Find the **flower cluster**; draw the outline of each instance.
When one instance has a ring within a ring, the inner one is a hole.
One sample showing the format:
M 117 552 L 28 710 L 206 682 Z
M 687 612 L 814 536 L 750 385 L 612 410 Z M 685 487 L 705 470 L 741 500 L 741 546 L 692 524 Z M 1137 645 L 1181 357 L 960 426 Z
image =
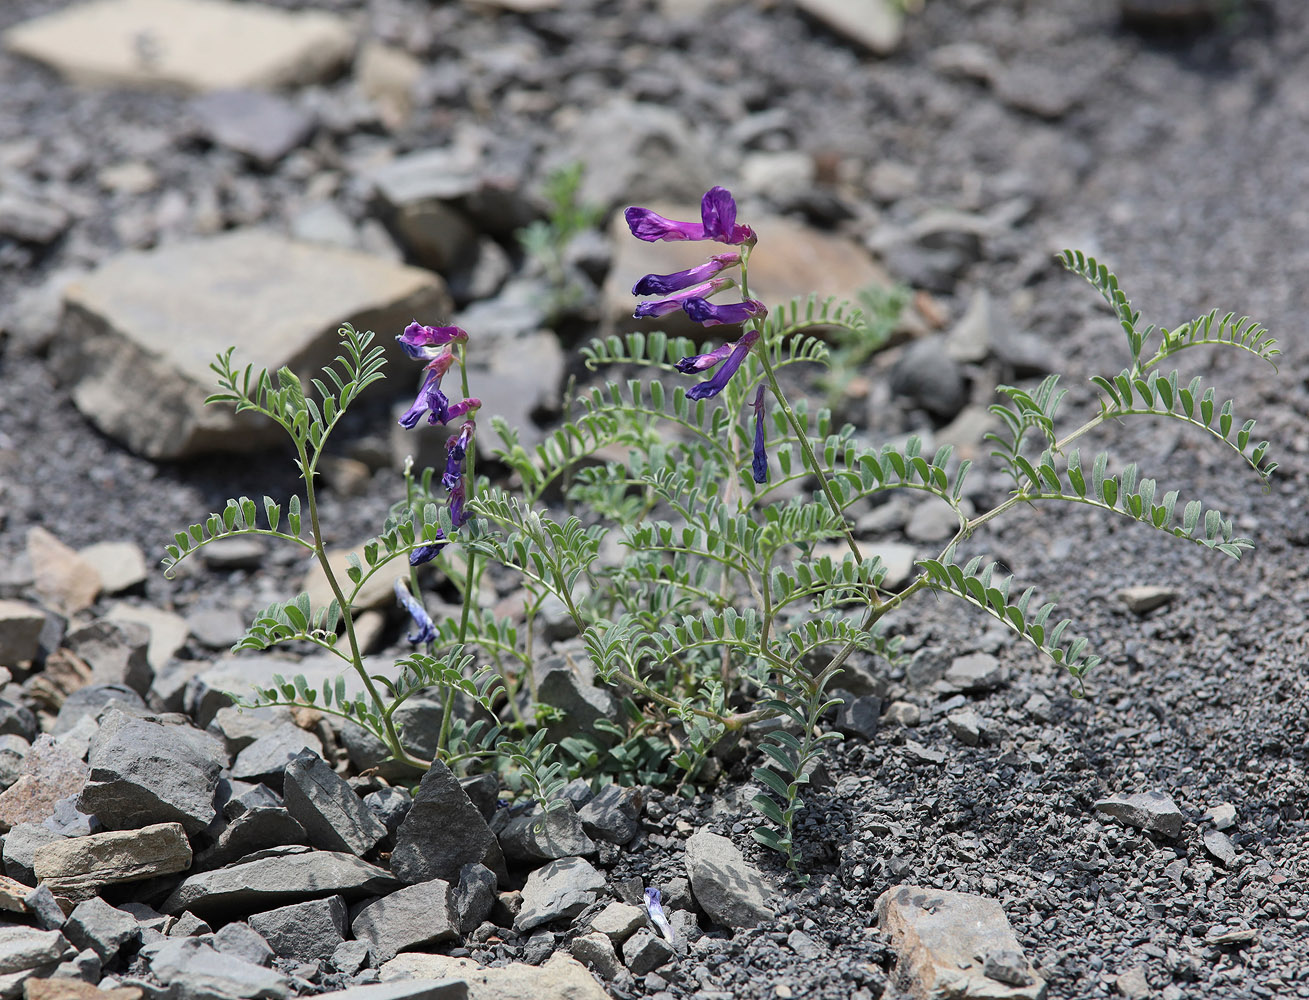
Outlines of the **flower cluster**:
M 632 294 L 663 296 L 640 303 L 633 314 L 636 318 L 663 316 L 680 308 L 690 319 L 706 327 L 740 323 L 764 317 L 768 312 L 762 302 L 748 298 L 729 304 L 711 304 L 708 297 L 736 283 L 720 272 L 741 265 L 758 238 L 750 227 L 736 222 L 737 205 L 728 190 L 717 186 L 704 193 L 701 203 L 701 223 L 673 221 L 643 207 L 629 207 L 624 215 L 633 236 L 644 241 L 711 241 L 746 247 L 744 252 L 730 252 L 712 255 L 706 263 L 667 275 L 647 274 L 634 285 Z M 756 328 L 745 330 L 739 339 L 710 351 L 680 359 L 675 366 L 683 374 L 696 374 L 717 368 L 715 375 L 687 390 L 687 397 L 694 400 L 716 397 L 734 377 L 760 335 Z M 764 388 L 761 384 L 754 399 L 755 430 L 752 475 L 757 484 L 768 481 L 764 434 Z
M 481 400 L 471 396 L 452 404 L 440 387 L 441 379 L 457 361 L 453 345 L 466 343 L 468 334 L 459 327 L 429 327 L 413 322 L 396 338 L 410 358 L 427 361 L 427 375 L 413 405 L 400 418 L 399 423 L 406 428 L 414 428 L 424 412 L 428 413 L 428 424 L 446 424 L 452 419 L 474 413 L 481 405 Z M 452 527 L 458 529 L 466 520 L 464 505 L 466 498 L 464 479 L 467 451 L 475 432 L 475 424 L 471 415 L 447 441 L 447 459 L 441 482 L 450 497 L 449 510 Z M 438 528 L 439 541 L 416 547 L 409 556 L 410 565 L 417 565 L 432 560 L 448 540 Z

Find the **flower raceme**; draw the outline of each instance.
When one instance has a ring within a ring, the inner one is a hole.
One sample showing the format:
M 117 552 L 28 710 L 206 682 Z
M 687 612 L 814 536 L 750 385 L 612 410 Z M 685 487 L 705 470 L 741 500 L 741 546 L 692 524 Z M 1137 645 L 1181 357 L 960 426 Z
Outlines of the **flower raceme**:
M 736 203 L 730 192 L 720 186 L 715 186 L 705 193 L 701 202 L 701 223 L 672 221 L 646 208 L 630 207 L 625 212 L 625 219 L 634 237 L 647 242 L 666 241 L 694 241 L 711 240 L 731 245 L 752 244 L 757 240 L 754 231 L 748 226 L 736 224 Z

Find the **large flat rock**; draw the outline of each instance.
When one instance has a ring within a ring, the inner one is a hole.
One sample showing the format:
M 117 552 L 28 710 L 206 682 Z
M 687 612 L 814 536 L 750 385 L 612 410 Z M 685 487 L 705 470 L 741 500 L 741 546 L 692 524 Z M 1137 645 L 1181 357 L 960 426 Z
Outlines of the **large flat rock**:
M 340 66 L 353 51 L 353 35 L 343 19 L 321 12 L 290 12 L 254 3 L 236 3 L 225 0 L 95 0 L 21 23 L 2 36 L 8 50 L 45 63 L 78 84 L 135 87 L 160 87 L 191 92 L 235 88 L 288 86 L 320 80 Z
M 240 451 L 261 446 L 281 433 L 268 419 L 244 413 L 239 419 L 228 406 L 205 407 L 204 400 L 217 387 L 210 364 L 218 352 L 235 345 L 237 362 L 275 370 L 286 364 L 304 377 L 339 354 L 338 328 L 345 323 L 376 333 L 390 351 L 393 334 L 414 318 L 449 315 L 450 302 L 442 281 L 431 273 L 354 251 L 291 241 L 268 231 L 253 229 L 116 257 L 66 290 L 64 333 L 56 348 L 60 368 L 72 382 L 74 404 L 102 431 L 149 458 L 169 459 L 216 451 Z

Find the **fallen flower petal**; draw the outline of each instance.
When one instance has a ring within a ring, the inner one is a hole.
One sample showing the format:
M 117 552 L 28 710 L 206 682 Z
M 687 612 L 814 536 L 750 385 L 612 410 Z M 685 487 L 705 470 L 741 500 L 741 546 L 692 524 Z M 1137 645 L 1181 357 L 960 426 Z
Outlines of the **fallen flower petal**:
M 413 620 L 417 627 L 418 631 L 407 636 L 408 641 L 417 644 L 421 643 L 425 644 L 434 641 L 436 637 L 436 630 L 433 622 L 421 602 L 411 595 L 403 579 L 397 579 L 394 586 L 396 596 L 398 600 Z
M 758 484 L 766 483 L 768 479 L 768 463 L 765 447 L 765 436 L 764 417 L 765 413 L 764 400 L 765 387 L 762 383 L 758 388 L 752 406 L 754 410 L 755 428 L 753 447 L 752 474 L 754 481 Z
M 645 890 L 646 907 L 650 920 L 670 944 L 675 944 L 675 935 L 671 925 L 664 912 L 661 903 L 661 894 L 659 889 L 651 887 Z

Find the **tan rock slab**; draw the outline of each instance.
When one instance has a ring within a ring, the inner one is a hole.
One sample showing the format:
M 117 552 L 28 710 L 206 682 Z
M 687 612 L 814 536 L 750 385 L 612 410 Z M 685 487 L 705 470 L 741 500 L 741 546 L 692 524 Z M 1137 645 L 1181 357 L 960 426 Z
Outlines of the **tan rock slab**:
M 898 955 L 896 973 L 902 988 L 921 1000 L 951 997 L 961 1000 L 1041 1000 L 1046 994 L 1046 983 L 1029 965 L 999 902 L 990 898 L 903 884 L 886 890 L 875 903 L 879 929 L 888 934 Z
M 61 840 L 36 848 L 33 868 L 38 879 L 46 883 L 54 894 L 75 899 L 90 898 L 106 886 L 186 871 L 191 866 L 192 852 L 183 827 L 178 823 L 161 823 L 134 830 L 112 831 Z
M 103 593 L 118 594 L 137 586 L 146 580 L 147 570 L 144 554 L 136 543 L 128 541 L 108 541 L 93 544 L 80 549 L 78 554 L 95 568 L 101 581 Z
M 772 309 L 796 297 L 816 293 L 820 300 L 829 296 L 855 301 L 860 291 L 871 286 L 890 287 L 893 280 L 862 246 L 840 235 L 823 232 L 789 219 L 774 217 L 755 218 L 741 213 L 737 221 L 750 225 L 758 234 L 758 243 L 751 256 L 749 272 L 751 294 Z M 632 237 L 621 212 L 616 214 L 611 233 L 615 248 L 612 266 L 603 291 L 605 318 L 622 329 L 702 330 L 678 312 L 654 319 L 636 320 L 631 317 L 638 301 L 631 293 L 632 286 L 647 273 L 667 274 L 694 267 L 711 256 L 737 249 L 720 243 L 683 241 L 647 243 Z M 673 219 L 692 221 L 700 219 L 699 206 L 649 205 L 653 210 Z M 738 289 L 728 289 L 715 296 L 714 302 L 739 301 Z M 708 336 L 730 334 L 736 327 L 711 330 Z M 739 270 L 727 270 L 724 275 L 739 279 Z
M 23 899 L 32 891 L 31 887 L 7 876 L 0 876 L 0 911 L 4 911 L 21 914 L 26 913 L 28 908 Z
M 247 451 L 284 438 L 270 420 L 250 413 L 237 416 L 229 406 L 205 407 L 204 400 L 217 387 L 211 365 L 217 353 L 235 345 L 235 362 L 273 371 L 288 365 L 304 379 L 341 352 L 338 328 L 347 322 L 359 330 L 373 330 L 395 361 L 402 357 L 392 337 L 414 318 L 436 319 L 449 315 L 450 298 L 436 275 L 353 250 L 292 241 L 270 231 L 250 229 L 147 251 L 122 253 L 66 289 L 64 319 L 70 350 L 57 363 L 71 381 L 74 404 L 104 432 L 149 458 L 174 458 L 214 451 Z
M 19 24 L 2 37 L 7 50 L 45 63 L 78 84 L 130 87 L 156 87 L 190 92 L 245 88 L 269 88 L 314 82 L 331 73 L 345 61 L 353 49 L 353 35 L 346 21 L 322 12 L 290 12 L 256 3 L 237 3 L 224 0 L 95 0 Z
M 879 55 L 889 55 L 899 46 L 903 33 L 904 12 L 899 0 L 798 0 L 797 7 L 820 21 L 833 31 Z
M 0 600 L 0 667 L 20 667 L 34 660 L 39 650 L 39 638 L 46 621 L 45 613 L 39 608 L 25 602 L 12 600 Z
M 69 617 L 89 607 L 100 593 L 101 581 L 94 566 L 44 528 L 37 526 L 29 529 L 27 537 L 27 553 L 33 568 L 35 589 L 39 597 L 55 610 Z
M 414 979 L 460 978 L 468 984 L 468 1000 L 607 1000 L 608 994 L 581 963 L 567 955 L 556 953 L 541 967 L 517 963 L 501 968 L 481 968 L 471 960 L 415 952 L 401 954 L 379 968 L 381 982 Z
M 150 637 L 147 653 L 147 660 L 156 673 L 162 672 L 172 658 L 184 644 L 189 634 L 189 626 L 180 615 L 148 605 L 133 605 L 119 602 L 111 607 L 104 617 L 112 621 L 138 623 L 150 630 Z
M 62 798 L 81 793 L 91 772 L 87 764 L 59 745 L 49 736 L 43 734 L 37 738 L 25 757 L 23 773 L 14 784 L 0 793 L 0 832 L 7 832 L 11 827 L 24 822 L 41 823 L 52 814 L 55 802 Z
M 78 980 L 59 978 L 38 979 L 32 978 L 24 983 L 24 1000 L 141 1000 L 144 992 L 138 987 L 131 986 L 102 990 L 94 984 Z

